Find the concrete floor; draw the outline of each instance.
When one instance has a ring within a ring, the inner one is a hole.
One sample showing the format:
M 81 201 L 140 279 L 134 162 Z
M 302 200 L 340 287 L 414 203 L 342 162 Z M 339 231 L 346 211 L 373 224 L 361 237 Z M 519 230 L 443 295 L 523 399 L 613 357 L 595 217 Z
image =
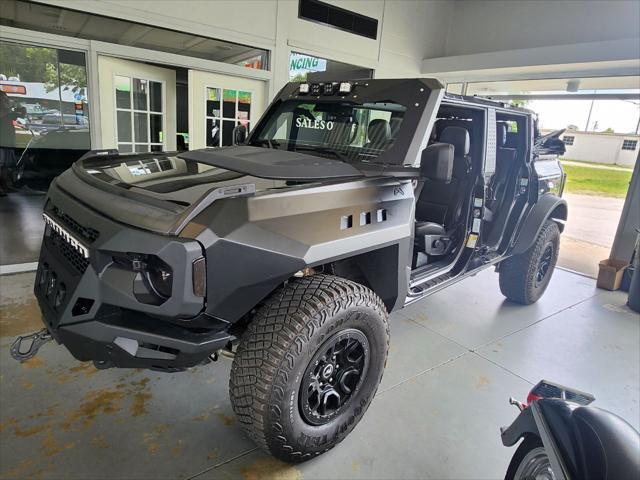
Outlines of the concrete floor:
M 624 198 L 616 198 L 601 196 L 564 193 L 563 198 L 568 202 L 569 216 L 563 236 L 567 236 L 573 239 L 610 248 L 613 243 L 625 200 Z
M 640 428 L 640 316 L 628 310 L 624 293 L 595 290 L 593 280 L 558 269 L 545 296 L 535 305 L 523 307 L 506 302 L 499 292 L 496 275 L 489 270 L 392 315 L 392 341 L 387 369 L 375 400 L 360 424 L 340 446 L 319 458 L 298 466 L 285 465 L 256 450 L 235 422 L 227 393 L 229 360 L 175 374 L 133 370 L 95 370 L 91 364 L 79 364 L 62 347 L 47 343 L 36 358 L 22 365 L 10 359 L 8 349 L 13 336 L 40 328 L 37 309 L 31 294 L 32 273 L 0 277 L 1 308 L 0 335 L 0 478 L 88 479 L 189 478 L 301 479 L 326 478 L 502 478 L 513 451 L 501 445 L 498 427 L 511 423 L 518 411 L 506 402 L 511 395 L 524 400 L 530 387 L 542 377 L 594 393 L 598 404 L 613 411 Z
M 593 278 L 597 278 L 599 266 L 599 261 L 609 258 L 611 249 L 624 203 L 624 199 L 589 195 L 582 195 L 566 193 L 562 196 L 568 201 L 569 215 L 565 229 L 561 237 L 561 245 L 558 265 L 571 270 L 579 272 Z

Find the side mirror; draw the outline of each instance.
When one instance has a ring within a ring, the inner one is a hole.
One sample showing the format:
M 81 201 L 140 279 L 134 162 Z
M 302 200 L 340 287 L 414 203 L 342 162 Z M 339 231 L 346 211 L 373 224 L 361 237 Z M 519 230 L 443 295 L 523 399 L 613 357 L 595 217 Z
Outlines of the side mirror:
M 239 125 L 233 128 L 233 144 L 236 145 L 240 145 L 245 143 L 248 134 L 246 126 L 242 125 Z

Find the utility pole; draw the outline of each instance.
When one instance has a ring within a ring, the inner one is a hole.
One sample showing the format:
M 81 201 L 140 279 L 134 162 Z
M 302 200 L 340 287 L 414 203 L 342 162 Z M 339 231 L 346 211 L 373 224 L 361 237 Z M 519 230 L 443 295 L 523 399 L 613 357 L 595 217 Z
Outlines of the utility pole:
M 590 107 L 586 124 L 585 128 L 585 132 L 588 132 L 588 129 L 592 113 L 593 107 L 594 105 L 595 99 L 596 98 L 592 99 Z

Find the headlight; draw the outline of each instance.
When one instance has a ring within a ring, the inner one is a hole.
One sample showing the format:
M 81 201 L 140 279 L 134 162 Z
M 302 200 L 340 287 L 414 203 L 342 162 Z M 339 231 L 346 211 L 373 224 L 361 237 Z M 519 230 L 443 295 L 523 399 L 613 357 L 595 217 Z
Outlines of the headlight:
M 146 278 L 153 293 L 164 299 L 171 298 L 173 281 L 173 273 L 171 267 L 159 258 L 155 256 L 150 256 L 146 265 Z
M 119 267 L 137 273 L 134 280 L 133 291 L 134 295 L 140 302 L 155 305 L 159 305 L 171 297 L 173 285 L 173 272 L 171 267 L 158 256 L 138 253 L 128 253 L 124 254 L 116 254 L 112 256 L 114 261 Z

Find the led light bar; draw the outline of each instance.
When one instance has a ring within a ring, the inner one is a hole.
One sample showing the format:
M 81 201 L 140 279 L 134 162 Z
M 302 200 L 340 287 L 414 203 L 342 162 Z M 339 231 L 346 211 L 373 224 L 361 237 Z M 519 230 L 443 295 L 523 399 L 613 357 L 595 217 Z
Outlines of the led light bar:
M 314 95 L 320 95 L 321 93 L 321 85 L 319 84 L 311 84 L 310 89 L 310 93 Z
M 341 82 L 339 86 L 339 92 L 342 93 L 350 93 L 352 89 L 352 84 L 349 82 Z
M 334 85 L 331 83 L 325 83 L 323 87 L 323 91 L 324 95 L 333 95 L 334 91 Z
M 301 83 L 299 87 L 299 93 L 302 94 L 308 94 L 310 90 L 310 85 L 307 83 Z

